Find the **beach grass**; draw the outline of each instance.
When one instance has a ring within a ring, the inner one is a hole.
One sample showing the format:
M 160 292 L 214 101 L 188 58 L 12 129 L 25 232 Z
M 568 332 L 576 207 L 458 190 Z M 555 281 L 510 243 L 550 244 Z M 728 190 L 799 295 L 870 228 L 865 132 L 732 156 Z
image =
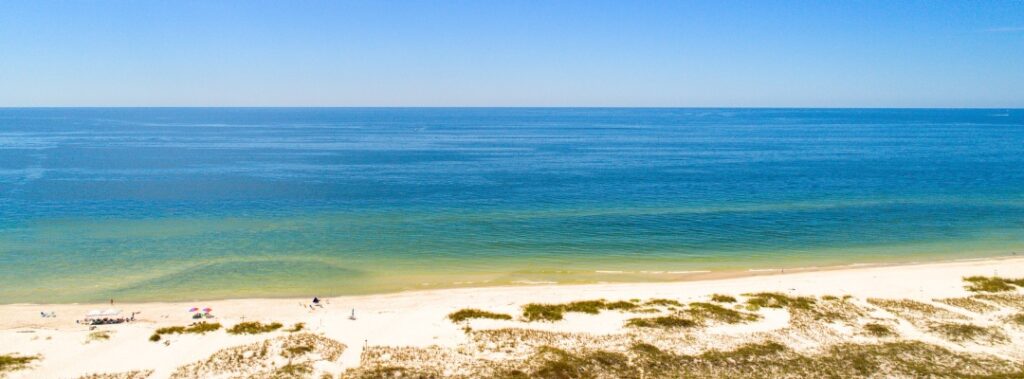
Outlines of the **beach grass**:
M 1011 279 L 999 277 L 969 276 L 962 279 L 969 284 L 965 286 L 966 290 L 973 292 L 1002 292 L 1013 291 L 1017 287 L 1024 287 L 1024 278 Z
M 981 294 L 972 296 L 973 298 L 996 304 L 1000 306 L 1020 310 L 1024 310 L 1024 295 L 1017 293 L 1001 293 L 997 294 Z
M 549 304 L 531 303 L 523 306 L 523 318 L 527 321 L 558 321 L 564 319 L 564 313 L 571 312 L 590 314 L 597 314 L 604 310 L 630 311 L 641 307 L 636 302 L 626 301 L 621 301 L 609 302 L 603 299 L 593 300 L 577 301 L 561 304 Z
M 657 298 L 655 299 L 651 299 L 644 302 L 644 305 L 651 306 L 658 306 L 667 307 L 671 306 L 676 307 L 680 307 L 684 305 L 679 301 L 670 299 Z
M 1009 340 L 998 328 L 992 327 L 984 327 L 972 324 L 960 323 L 936 323 L 929 327 L 930 331 L 940 335 L 949 340 L 955 342 L 970 342 L 1001 343 Z
M 790 296 L 776 292 L 761 292 L 757 293 L 744 294 L 747 298 L 746 303 L 756 308 L 783 308 L 809 310 L 815 305 L 815 299 L 811 297 L 799 296 Z
M 40 357 L 35 355 L 27 356 L 16 354 L 4 354 L 0 356 L 0 376 L 7 372 L 19 370 L 26 368 L 32 362 L 40 359 Z
M 736 303 L 737 299 L 734 297 L 729 295 L 717 294 L 713 294 L 711 297 L 711 301 L 715 302 L 724 303 Z
M 679 328 L 686 328 L 698 326 L 700 323 L 694 320 L 676 316 L 663 316 L 660 317 L 632 318 L 626 321 L 626 326 L 642 328 L 662 328 L 666 329 Z
M 285 331 L 290 332 L 292 333 L 302 331 L 305 327 L 305 323 L 299 322 L 297 323 L 296 323 L 290 328 Z
M 511 320 L 512 316 L 507 314 L 490 312 L 477 309 L 467 308 L 451 313 L 447 316 L 452 322 L 462 322 L 471 319 L 477 319 L 481 318 L 485 319 L 506 320 Z
M 277 322 L 273 322 L 266 324 L 261 323 L 257 321 L 253 321 L 249 322 L 243 322 L 235 325 L 228 329 L 227 328 L 227 333 L 232 334 L 258 334 L 272 332 L 283 327 L 283 324 Z
M 221 323 L 211 323 L 201 322 L 190 326 L 178 326 L 158 328 L 150 337 L 149 341 L 156 342 L 160 340 L 162 335 L 173 334 L 203 334 L 221 329 Z
M 865 332 L 869 335 L 880 338 L 893 336 L 897 334 L 888 326 L 878 323 L 873 322 L 865 324 L 863 328 Z
M 103 330 L 101 331 L 95 331 L 90 333 L 87 337 L 87 342 L 100 341 L 105 340 L 109 340 L 111 336 L 112 332 L 107 330 Z
M 294 333 L 245 345 L 222 349 L 207 358 L 179 367 L 169 377 L 175 379 L 218 377 L 247 378 L 309 378 L 314 370 L 313 362 L 320 360 L 332 362 L 338 359 L 347 346 L 331 339 L 310 333 Z M 283 363 L 279 360 L 286 359 Z
M 743 312 L 726 308 L 716 304 L 700 302 L 689 303 L 689 308 L 684 311 L 696 320 L 707 320 L 732 324 L 755 321 L 761 318 L 758 314 Z
M 923 320 L 928 319 L 952 319 L 956 320 L 965 319 L 966 317 L 948 310 L 937 307 L 933 305 L 917 301 L 906 299 L 888 299 L 870 298 L 866 300 L 870 304 L 883 309 L 912 323 L 919 323 Z
M 993 312 L 998 310 L 998 308 L 981 301 L 975 298 L 967 297 L 960 297 L 958 298 L 952 298 L 934 299 L 935 302 L 941 303 L 963 309 L 980 314 Z
M 148 378 L 153 374 L 154 370 L 133 370 L 133 371 L 110 373 L 95 373 L 82 376 L 77 379 L 144 379 Z
M 466 362 L 473 366 L 461 367 L 462 377 L 487 377 L 507 379 L 534 378 L 631 378 L 760 378 L 775 377 L 798 378 L 808 377 L 821 378 L 917 377 L 926 378 L 1019 378 L 1024 372 L 1020 363 L 983 356 L 952 351 L 939 346 L 917 341 L 860 344 L 843 343 L 819 351 L 800 353 L 774 340 L 744 343 L 731 349 L 711 350 L 696 354 L 678 354 L 644 342 L 635 343 L 624 350 L 594 349 L 571 349 L 548 345 L 537 346 L 525 359 L 498 365 L 486 360 Z M 344 378 L 419 377 L 439 377 L 437 366 L 418 366 L 413 363 L 389 360 L 378 365 L 369 365 L 345 372 Z
M 1008 317 L 1007 316 L 1007 321 L 1012 324 L 1019 326 L 1024 326 L 1024 313 L 1017 313 Z

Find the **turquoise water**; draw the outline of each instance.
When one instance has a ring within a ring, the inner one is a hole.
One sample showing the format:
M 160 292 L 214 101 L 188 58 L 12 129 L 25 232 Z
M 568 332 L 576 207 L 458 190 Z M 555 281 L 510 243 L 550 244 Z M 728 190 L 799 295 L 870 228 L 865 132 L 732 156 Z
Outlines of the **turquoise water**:
M 0 303 L 203 299 L 242 296 L 296 296 L 368 293 L 428 288 L 519 283 L 672 280 L 690 277 L 687 271 L 743 271 L 748 269 L 930 260 L 1024 253 L 1024 110 L 627 109 L 158 109 L 0 109 Z

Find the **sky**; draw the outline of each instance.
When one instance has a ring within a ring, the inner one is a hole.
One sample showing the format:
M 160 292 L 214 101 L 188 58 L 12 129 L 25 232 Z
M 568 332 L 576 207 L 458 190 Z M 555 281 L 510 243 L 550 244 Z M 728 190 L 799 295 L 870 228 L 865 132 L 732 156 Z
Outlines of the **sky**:
M 807 107 L 1024 107 L 1024 1 L 683 1 L 517 0 L 480 1 L 89 1 L 10 0 L 0 2 L 0 106 L 504 106 Z

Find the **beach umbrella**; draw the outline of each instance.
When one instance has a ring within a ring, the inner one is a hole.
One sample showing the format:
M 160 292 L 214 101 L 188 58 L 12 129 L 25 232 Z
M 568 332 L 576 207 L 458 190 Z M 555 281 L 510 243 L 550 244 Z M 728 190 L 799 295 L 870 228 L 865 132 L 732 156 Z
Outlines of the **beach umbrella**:
M 100 310 L 91 310 L 87 313 L 86 317 L 88 318 L 101 316 L 103 312 Z
M 207 307 L 202 310 L 206 313 L 208 313 L 212 311 L 212 308 Z
M 193 307 L 189 309 L 189 312 L 197 312 L 199 309 L 197 307 Z

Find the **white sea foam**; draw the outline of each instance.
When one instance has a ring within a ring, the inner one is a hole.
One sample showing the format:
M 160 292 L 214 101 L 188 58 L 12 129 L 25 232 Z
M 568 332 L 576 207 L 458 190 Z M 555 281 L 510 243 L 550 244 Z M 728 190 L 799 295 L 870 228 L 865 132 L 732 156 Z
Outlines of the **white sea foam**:
M 553 281 L 542 281 L 522 280 L 518 280 L 510 282 L 516 284 L 534 285 L 553 284 L 557 284 L 557 282 Z
M 712 271 L 706 270 L 693 270 L 691 271 L 669 271 L 666 273 L 671 274 L 690 274 L 705 273 L 709 273 Z

